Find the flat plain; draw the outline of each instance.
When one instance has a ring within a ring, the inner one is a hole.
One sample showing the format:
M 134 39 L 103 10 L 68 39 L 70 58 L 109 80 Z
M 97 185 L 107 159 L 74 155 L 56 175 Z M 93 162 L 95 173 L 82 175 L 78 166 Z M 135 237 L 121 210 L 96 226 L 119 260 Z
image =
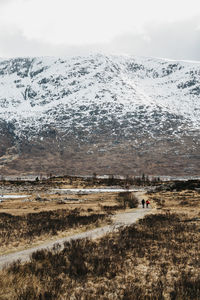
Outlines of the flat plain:
M 56 243 L 52 250 L 44 249 L 32 254 L 29 262 L 24 263 L 16 262 L 0 271 L 0 299 L 131 299 L 200 299 L 200 197 L 199 190 L 193 187 L 187 187 L 174 184 L 160 183 L 156 186 L 142 187 L 148 190 L 145 196 L 153 207 L 152 212 L 136 223 L 119 229 L 95 240 L 81 239 L 65 242 L 63 247 Z M 110 223 L 112 215 L 130 209 L 130 202 L 119 194 L 113 193 L 83 195 L 65 195 L 61 194 L 49 196 L 48 191 L 53 188 L 82 187 L 89 185 L 83 182 L 77 181 L 72 184 L 67 182 L 38 185 L 34 188 L 32 201 L 14 200 L 16 208 L 3 206 L 6 202 L 1 203 L 1 221 L 4 216 L 8 225 L 9 216 L 17 217 L 19 222 L 16 228 L 15 242 L 19 243 L 14 250 L 12 234 L 6 238 L 11 252 L 26 246 L 27 241 L 34 244 L 55 237 L 83 231 Z M 40 235 L 36 234 L 31 238 L 27 233 L 35 233 L 34 228 L 41 229 Z M 19 191 L 30 195 L 30 185 L 28 191 L 23 185 Z M 1 242 L 1 253 L 6 253 L 5 247 Z M 27 222 L 30 216 L 34 215 L 33 223 Z M 63 220 L 71 220 L 70 227 L 68 222 L 63 225 Z M 8 229 L 13 227 L 7 226 L 4 232 L 5 237 Z M 97 184 L 93 182 L 89 187 L 97 187 Z M 22 232 L 22 239 L 20 240 L 20 232 Z M 69 197 L 74 200 L 65 199 Z M 48 224 L 45 231 L 45 224 Z M 21 226 L 22 223 L 27 225 Z

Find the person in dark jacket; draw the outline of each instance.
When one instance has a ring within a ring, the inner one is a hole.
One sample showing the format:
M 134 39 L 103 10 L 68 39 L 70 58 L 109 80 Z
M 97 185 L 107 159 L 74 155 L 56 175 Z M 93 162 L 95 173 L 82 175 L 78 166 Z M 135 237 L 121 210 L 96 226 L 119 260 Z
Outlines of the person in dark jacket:
M 142 204 L 143 209 L 144 208 L 145 202 L 145 200 L 143 198 L 141 202 Z

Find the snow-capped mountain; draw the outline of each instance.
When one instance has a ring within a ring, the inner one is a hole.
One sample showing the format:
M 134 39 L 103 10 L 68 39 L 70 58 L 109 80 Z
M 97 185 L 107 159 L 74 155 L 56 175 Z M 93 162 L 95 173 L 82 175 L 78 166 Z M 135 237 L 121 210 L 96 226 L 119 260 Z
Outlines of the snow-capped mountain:
M 57 58 L 53 57 L 4 59 L 0 59 L 0 136 L 1 140 L 0 151 L 0 164 L 2 172 L 41 172 L 85 174 L 94 172 L 101 173 L 111 173 L 138 174 L 142 172 L 156 174 L 197 174 L 200 166 L 199 158 L 200 108 L 200 63 L 194 62 L 172 61 L 162 59 L 120 56 L 91 55 L 87 57 L 79 57 Z

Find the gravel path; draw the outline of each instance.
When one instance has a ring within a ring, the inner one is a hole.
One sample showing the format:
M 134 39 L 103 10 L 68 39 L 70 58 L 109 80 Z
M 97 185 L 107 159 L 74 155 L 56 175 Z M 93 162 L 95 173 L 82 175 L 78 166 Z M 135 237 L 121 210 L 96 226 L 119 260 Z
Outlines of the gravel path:
M 65 241 L 67 241 L 85 238 L 90 238 L 95 239 L 100 237 L 108 233 L 116 230 L 120 227 L 130 225 L 134 223 L 139 219 L 143 218 L 146 214 L 151 213 L 151 207 L 147 209 L 143 209 L 139 204 L 139 208 L 131 210 L 127 212 L 116 214 L 113 218 L 113 224 L 91 230 L 81 233 L 51 241 L 38 246 L 17 252 L 12 253 L 5 255 L 0 256 L 0 269 L 19 259 L 23 262 L 28 261 L 32 253 L 38 250 L 45 249 L 51 249 L 55 243 L 59 243 L 59 244 L 63 245 Z M 145 194 L 141 193 L 136 194 L 140 200 L 143 195 Z

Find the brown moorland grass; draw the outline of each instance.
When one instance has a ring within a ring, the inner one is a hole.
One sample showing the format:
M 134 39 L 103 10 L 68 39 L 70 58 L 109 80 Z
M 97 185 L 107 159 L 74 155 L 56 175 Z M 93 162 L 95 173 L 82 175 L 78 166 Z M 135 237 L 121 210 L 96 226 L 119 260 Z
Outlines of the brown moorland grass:
M 66 235 L 71 229 L 76 230 L 78 227 L 80 231 L 87 228 L 91 225 L 97 227 L 101 223 L 108 221 L 108 215 L 106 212 L 99 214 L 94 213 L 86 214 L 81 214 L 79 210 L 75 209 L 70 211 L 68 210 L 61 209 L 54 211 L 46 211 L 38 213 L 34 213 L 21 216 L 14 216 L 9 214 L 3 213 L 0 214 L 0 250 L 4 253 L 9 250 L 15 249 L 20 246 L 24 245 L 29 248 L 34 242 L 58 236 L 60 233 L 65 232 Z
M 82 211 L 86 211 L 89 209 L 91 209 L 97 213 L 102 212 L 102 208 L 105 206 L 109 206 L 112 211 L 113 205 L 116 209 L 116 205 L 119 206 L 118 195 L 117 193 L 112 193 L 90 194 L 76 194 L 72 195 L 68 194 L 61 194 L 57 193 L 53 194 L 43 192 L 38 195 L 34 192 L 30 199 L 14 199 L 16 200 L 10 199 L 6 200 L 0 204 L 0 213 L 6 213 L 18 216 L 19 215 L 24 215 L 30 213 L 37 213 L 47 211 L 52 211 L 57 210 L 62 208 L 70 210 L 79 209 Z M 121 206 L 117 208 L 118 210 Z
M 13 251 L 24 249 L 43 242 L 53 238 L 55 239 L 103 225 L 110 222 L 110 215 L 125 208 L 124 205 L 130 207 L 137 207 L 137 199 L 130 193 L 121 193 L 120 198 L 117 193 L 103 193 L 101 194 L 75 195 L 49 195 L 49 201 L 47 201 L 48 194 L 41 194 L 38 202 L 32 195 L 32 201 L 16 200 L 8 200 L 0 204 L 0 254 L 4 254 Z
M 183 192 L 163 192 L 149 195 L 149 198 L 156 202 L 159 209 L 157 214 L 147 216 L 136 224 L 121 230 L 116 234 L 109 235 L 96 241 L 86 240 L 79 240 L 65 243 L 63 251 L 58 244 L 52 251 L 42 250 L 33 254 L 30 262 L 23 265 L 18 262 L 0 272 L 0 284 L 1 288 L 0 299 L 4 300 L 9 299 L 84 299 L 131 299 L 168 299 L 177 300 L 200 299 L 200 226 L 199 217 L 200 199 L 198 193 L 189 191 Z M 182 200 L 188 204 L 183 205 Z

